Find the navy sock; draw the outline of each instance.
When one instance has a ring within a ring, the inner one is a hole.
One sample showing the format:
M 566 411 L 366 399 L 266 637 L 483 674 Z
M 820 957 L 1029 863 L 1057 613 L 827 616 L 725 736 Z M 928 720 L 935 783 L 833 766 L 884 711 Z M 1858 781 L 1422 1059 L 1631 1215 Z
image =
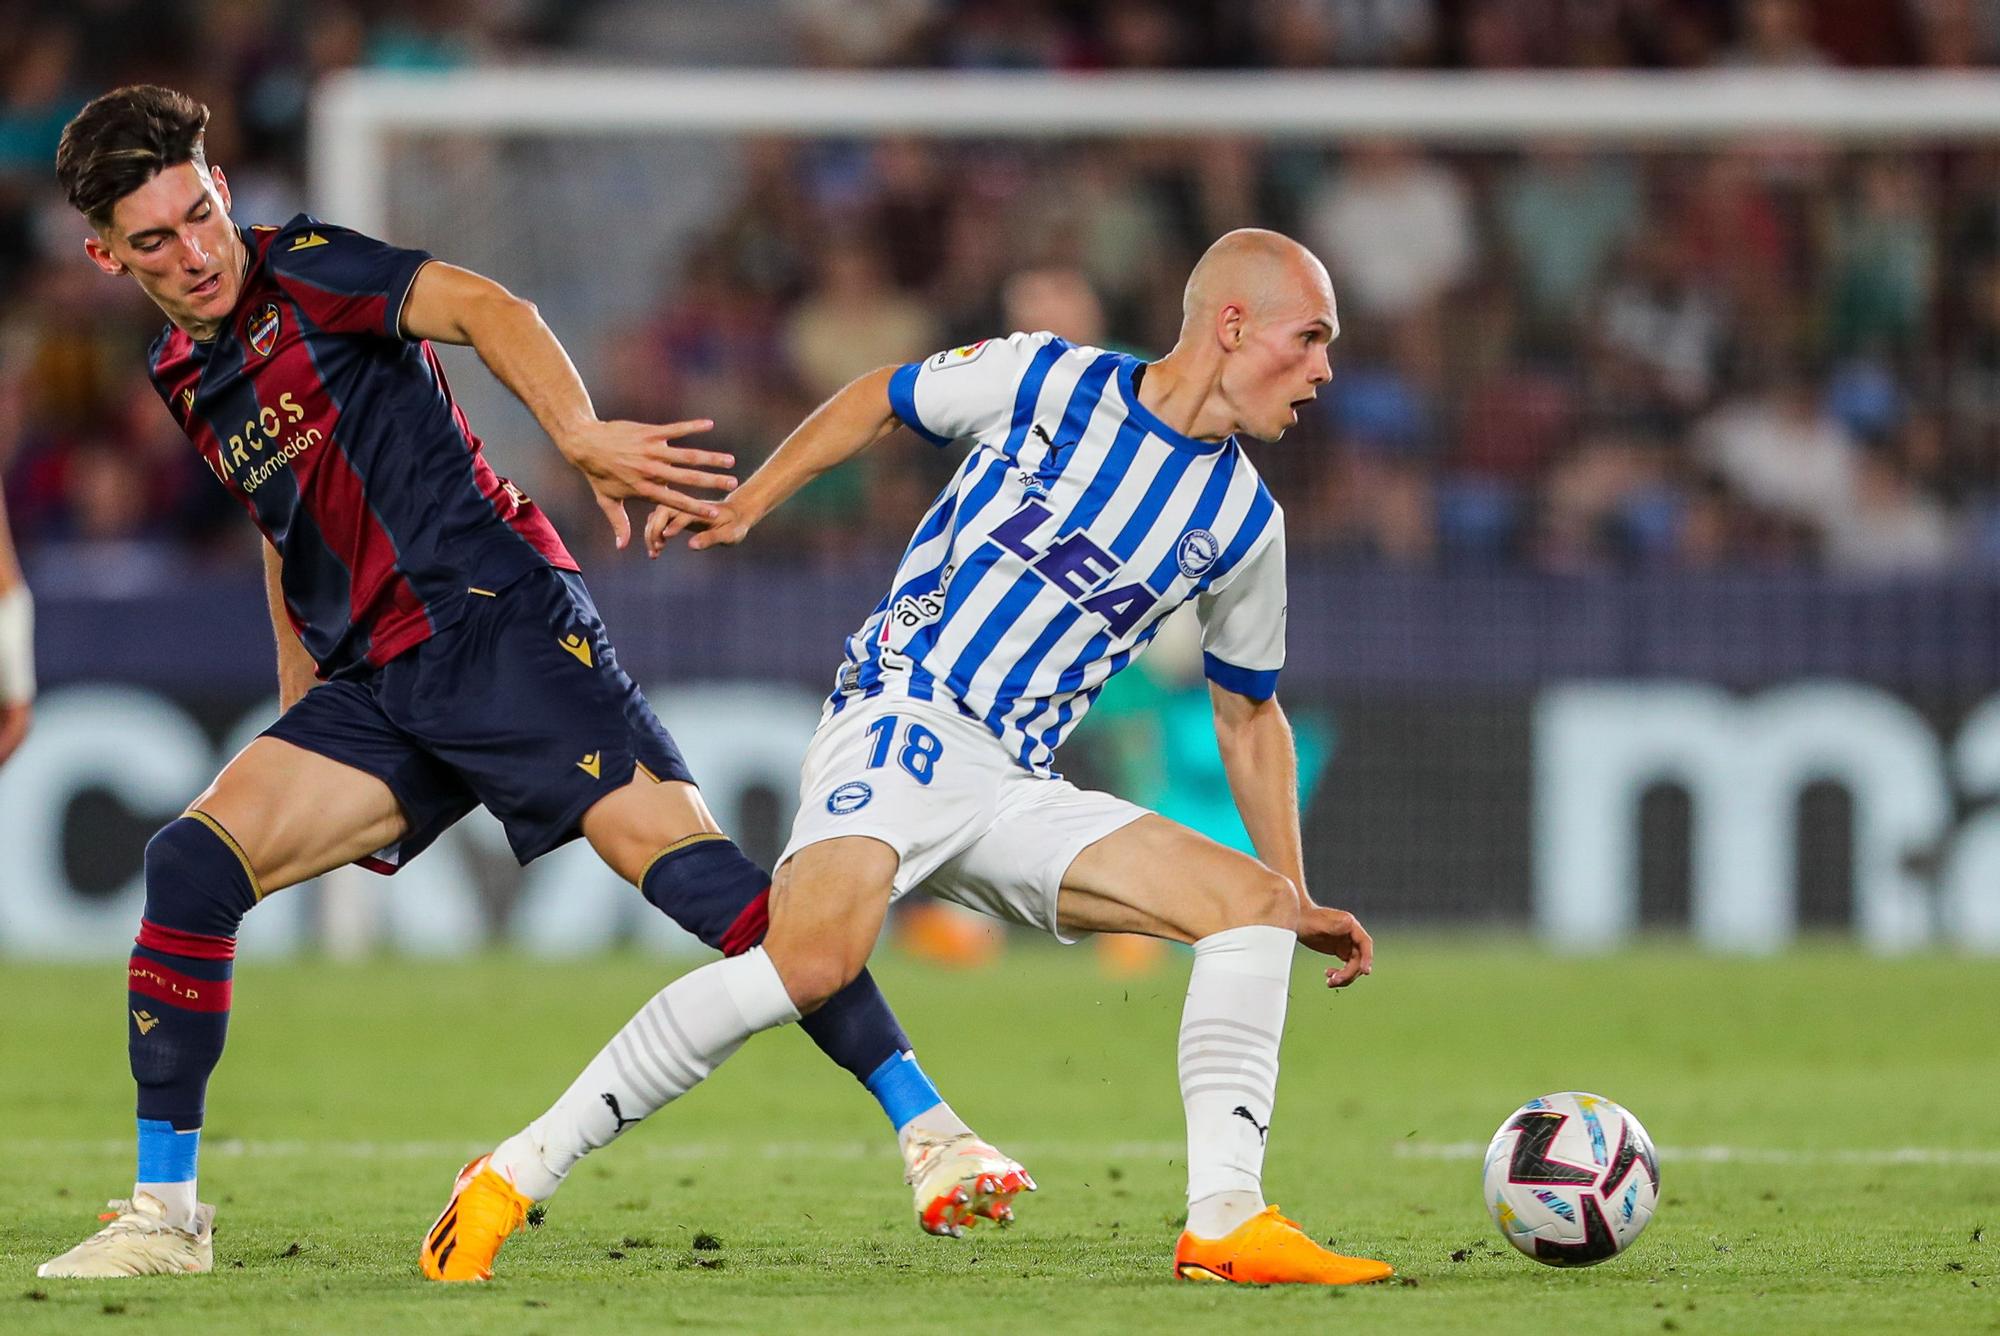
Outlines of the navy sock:
M 171 822 L 148 843 L 145 860 L 146 909 L 128 966 L 128 1054 L 137 1089 L 139 1182 L 190 1182 L 195 1175 L 197 1134 L 202 1125 L 207 1082 L 223 1051 L 231 1002 L 235 932 L 243 914 L 256 902 L 257 892 L 246 860 L 219 825 L 196 815 Z
M 640 888 L 647 899 L 707 945 L 733 956 L 761 943 L 768 925 L 769 877 L 724 835 L 698 836 L 658 855 L 643 875 Z M 872 976 L 866 970 L 800 1023 L 800 1028 L 833 1060 L 869 1089 L 899 1132 L 912 1118 L 943 1101 L 916 1063 L 909 1041 Z

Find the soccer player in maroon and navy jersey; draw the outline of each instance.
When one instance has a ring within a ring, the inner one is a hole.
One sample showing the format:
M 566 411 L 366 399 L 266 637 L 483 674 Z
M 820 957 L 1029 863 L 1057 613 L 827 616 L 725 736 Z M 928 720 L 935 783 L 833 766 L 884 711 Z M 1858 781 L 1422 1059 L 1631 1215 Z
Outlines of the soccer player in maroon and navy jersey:
M 39 1269 L 41 1276 L 105 1276 L 209 1271 L 213 1208 L 196 1200 L 196 1159 L 207 1081 L 224 1048 L 237 924 L 263 896 L 354 861 L 391 873 L 476 805 L 494 812 L 523 864 L 579 835 L 659 908 L 728 955 L 760 951 L 770 879 L 719 831 L 673 741 L 619 664 L 575 564 L 540 508 L 489 467 L 429 343 L 467 344 L 526 406 L 590 485 L 622 548 L 630 539 L 624 503 L 633 497 L 706 518 L 714 509 L 694 493 L 733 487 L 729 456 L 676 443 L 712 424 L 601 421 L 565 352 L 531 305 L 482 276 L 302 215 L 281 226 L 235 226 L 226 177 L 203 158 L 207 108 L 172 90 L 138 85 L 96 98 L 64 130 L 56 169 L 70 201 L 93 227 L 84 249 L 102 272 L 133 277 L 170 321 L 149 352 L 154 386 L 209 467 L 262 531 L 284 713 L 146 846 L 146 905 L 128 970 L 128 1048 L 138 1092 L 138 1176 L 105 1228 Z M 869 1088 L 894 1123 L 915 1183 L 937 1183 L 939 1162 L 964 1169 L 919 1216 L 932 1232 L 957 1233 L 976 1213 L 1003 1218 L 1012 1193 L 986 1190 L 1018 1167 L 972 1135 L 923 1075 L 887 1003 L 866 976 L 807 1022 L 814 1041 Z M 433 1279 L 486 1279 L 497 1242 L 552 1185 L 532 1128 L 461 1170 L 451 1208 L 424 1240 L 421 1267 Z M 459 1217 L 484 1219 L 493 1248 L 457 1247 Z M 635 1056 L 642 1068 L 676 1061 L 670 1044 Z

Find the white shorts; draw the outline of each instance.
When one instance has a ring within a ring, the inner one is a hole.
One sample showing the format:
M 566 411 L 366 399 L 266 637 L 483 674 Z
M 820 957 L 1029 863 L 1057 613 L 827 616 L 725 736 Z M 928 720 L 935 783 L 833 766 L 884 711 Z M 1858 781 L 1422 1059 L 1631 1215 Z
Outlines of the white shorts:
M 893 847 L 901 861 L 892 886 L 894 899 L 918 889 L 995 917 L 1040 928 L 1067 942 L 1056 919 L 1063 873 L 1083 849 L 1148 813 L 1146 809 L 1105 793 L 1082 790 L 1064 780 L 1040 777 L 1020 766 L 980 722 L 948 707 L 886 694 L 854 703 L 821 725 L 807 750 L 802 770 L 800 807 L 779 867 L 807 845 L 845 836 L 869 836 Z

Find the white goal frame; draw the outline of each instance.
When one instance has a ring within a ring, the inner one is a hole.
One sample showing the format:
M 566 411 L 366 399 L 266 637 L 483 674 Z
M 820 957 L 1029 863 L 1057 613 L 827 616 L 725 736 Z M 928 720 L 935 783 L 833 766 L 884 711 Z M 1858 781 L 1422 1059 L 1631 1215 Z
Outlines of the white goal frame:
M 558 66 L 480 69 L 432 75 L 360 70 L 331 75 L 316 91 L 310 122 L 309 195 L 316 212 L 375 235 L 385 226 L 388 139 L 406 133 L 503 132 L 510 135 L 779 133 L 817 137 L 897 133 L 994 139 L 1133 134 L 1242 135 L 1289 139 L 1391 134 L 1436 143 L 1495 146 L 1547 137 L 1631 144 L 1733 141 L 1749 136 L 1796 135 L 1845 144 L 1890 143 L 1919 138 L 2000 139 L 2000 74 L 1728 71 L 1680 73 L 1169 73 L 1078 75 L 590 69 Z
M 389 232 L 389 166 L 393 141 L 402 136 L 486 134 L 522 137 L 781 134 L 797 137 L 863 137 L 878 133 L 995 140 L 1132 135 L 1211 135 L 1322 142 L 1346 136 L 1394 136 L 1459 147 L 1490 148 L 1550 139 L 1656 148 L 1680 144 L 1757 144 L 1793 138 L 1843 146 L 1890 146 L 1917 140 L 2000 141 L 2000 74 L 1734 70 L 1675 73 L 1166 73 L 1073 75 L 592 68 L 569 65 L 478 69 L 438 74 L 359 70 L 332 75 L 316 88 L 310 119 L 308 196 L 314 213 L 375 236 Z M 323 879 L 322 923 L 333 955 L 360 954 L 376 937 L 365 878 L 342 869 Z

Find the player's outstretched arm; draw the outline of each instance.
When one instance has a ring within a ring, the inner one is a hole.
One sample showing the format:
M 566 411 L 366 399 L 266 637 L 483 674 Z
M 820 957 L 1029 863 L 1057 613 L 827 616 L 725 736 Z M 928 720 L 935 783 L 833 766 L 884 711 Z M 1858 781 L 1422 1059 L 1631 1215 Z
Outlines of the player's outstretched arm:
M 282 563 L 275 549 L 266 543 L 263 552 L 263 559 L 268 610 L 273 626 L 276 651 L 280 712 L 287 711 L 317 683 L 316 665 L 297 635 L 286 608 L 282 586 Z
M 630 525 L 623 502 L 630 497 L 649 501 L 675 512 L 707 519 L 715 517 L 716 506 L 689 494 L 689 490 L 729 491 L 738 481 L 723 471 L 735 462 L 729 454 L 674 445 L 675 439 L 712 429 L 713 421 L 702 419 L 663 424 L 600 420 L 573 363 L 532 302 L 518 297 L 490 278 L 434 260 L 421 269 L 412 284 L 402 312 L 401 328 L 409 338 L 471 346 L 496 377 L 527 406 L 564 456 L 588 481 L 621 549 L 630 541 Z
M 28 729 L 36 687 L 33 656 L 33 602 L 17 561 L 6 517 L 4 496 L 0 496 L 0 762 L 4 762 L 19 746 Z
M 889 398 L 889 384 L 896 367 L 885 367 L 856 378 L 813 412 L 748 480 L 707 516 L 668 506 L 656 508 L 645 523 L 648 555 L 657 557 L 672 537 L 690 526 L 699 529 L 688 542 L 695 549 L 739 543 L 756 523 L 814 478 L 868 448 L 901 425 Z
M 1316 905 L 1306 889 L 1297 790 L 1297 759 L 1292 730 L 1275 696 L 1259 700 L 1210 683 L 1210 693 L 1220 751 L 1234 800 L 1262 862 L 1291 881 L 1300 896 L 1299 940 L 1311 949 L 1340 959 L 1344 963 L 1325 972 L 1329 987 L 1344 987 L 1372 970 L 1372 939 L 1350 912 Z

